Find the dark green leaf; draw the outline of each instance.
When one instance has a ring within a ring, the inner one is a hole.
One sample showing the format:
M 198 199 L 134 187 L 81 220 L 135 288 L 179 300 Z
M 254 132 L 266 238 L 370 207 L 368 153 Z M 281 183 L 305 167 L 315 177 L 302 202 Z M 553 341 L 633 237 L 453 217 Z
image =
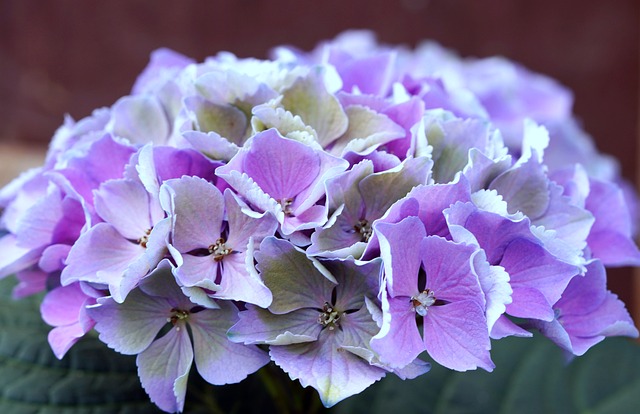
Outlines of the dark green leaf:
M 150 402 L 139 381 L 134 357 L 120 355 L 111 350 L 90 334 L 74 346 L 62 360 L 58 360 L 53 354 L 47 342 L 47 335 L 50 329 L 41 320 L 39 310 L 40 296 L 16 301 L 11 298 L 11 290 L 15 283 L 12 279 L 0 280 L 0 413 L 20 414 L 24 413 L 61 414 L 155 413 L 159 410 Z
M 562 352 L 549 341 L 541 336 L 536 336 L 532 339 L 509 338 L 494 342 L 492 353 L 496 367 L 492 373 L 477 371 L 462 373 L 450 371 L 435 364 L 430 372 L 414 380 L 403 381 L 391 375 L 360 394 L 337 405 L 332 411 L 337 414 L 386 414 L 391 412 L 449 414 L 476 413 L 535 413 L 620 414 L 640 412 L 640 345 L 625 338 L 611 338 L 596 346 L 583 356 L 567 362 Z

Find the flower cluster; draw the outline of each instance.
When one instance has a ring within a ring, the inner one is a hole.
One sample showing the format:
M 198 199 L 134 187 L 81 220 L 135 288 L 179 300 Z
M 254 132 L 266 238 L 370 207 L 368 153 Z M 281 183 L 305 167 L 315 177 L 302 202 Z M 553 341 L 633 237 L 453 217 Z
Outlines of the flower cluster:
M 635 218 L 633 196 L 620 180 L 615 162 L 598 153 L 571 113 L 572 94 L 553 81 L 501 58 L 463 60 L 433 43 L 424 43 L 414 50 L 377 44 L 370 32 L 348 32 L 308 53 L 287 46 L 275 49 L 271 60 L 242 59 L 225 52 L 199 63 L 166 49 L 157 50 L 130 95 L 78 122 L 67 119 L 54 136 L 44 165 L 22 175 L 1 191 L 0 276 L 17 275 L 16 298 L 46 291 L 41 309 L 43 319 L 52 326 L 48 341 L 60 359 L 78 339 L 94 328 L 103 342 L 118 352 L 137 356 L 139 378 L 152 401 L 165 411 L 182 411 L 192 363 L 203 379 L 214 385 L 239 382 L 271 360 L 304 386 L 315 387 L 326 407 L 362 391 L 388 373 L 410 379 L 429 371 L 429 364 L 418 358 L 425 350 L 434 362 L 453 370 L 492 369 L 491 341 L 510 336 L 529 337 L 536 329 L 570 354 L 580 355 L 607 336 L 639 334 L 623 304 L 606 287 L 605 266 L 640 265 L 640 252 L 633 241 Z

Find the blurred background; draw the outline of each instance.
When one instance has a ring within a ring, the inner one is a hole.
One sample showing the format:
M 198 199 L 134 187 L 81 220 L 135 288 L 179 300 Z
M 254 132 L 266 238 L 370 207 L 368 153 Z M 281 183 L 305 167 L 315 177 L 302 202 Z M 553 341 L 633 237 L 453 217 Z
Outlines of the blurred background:
M 0 0 L 0 186 L 24 169 L 41 163 L 48 141 L 67 113 L 77 120 L 90 114 L 93 108 L 111 105 L 119 97 L 128 93 L 137 75 L 146 65 L 150 52 L 159 47 L 168 47 L 198 60 L 226 49 L 240 56 L 266 57 L 270 47 L 281 44 L 290 44 L 306 49 L 347 29 L 362 28 L 375 30 L 381 42 L 414 46 L 422 39 L 433 39 L 465 56 L 483 57 L 501 55 L 554 78 L 572 90 L 575 98 L 574 111 L 601 150 L 620 159 L 623 176 L 635 183 L 638 150 L 640 1 L 632 0 L 601 1 L 597 0 L 544 0 L 530 1 L 496 0 L 326 0 L 320 1 L 260 0 L 197 1 L 89 0 Z M 609 278 L 611 288 L 625 300 L 640 322 L 640 279 L 628 269 L 615 269 Z

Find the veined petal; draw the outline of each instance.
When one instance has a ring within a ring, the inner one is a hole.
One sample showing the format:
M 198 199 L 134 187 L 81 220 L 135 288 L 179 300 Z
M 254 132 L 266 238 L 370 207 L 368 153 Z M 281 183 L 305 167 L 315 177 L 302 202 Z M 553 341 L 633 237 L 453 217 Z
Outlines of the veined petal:
M 227 338 L 227 330 L 238 320 L 237 309 L 233 304 L 221 301 L 219 310 L 206 310 L 191 314 L 188 319 L 192 331 L 196 366 L 198 371 L 207 382 L 215 385 L 219 385 L 239 382 L 269 362 L 269 356 L 257 347 L 234 343 Z
M 363 359 L 350 352 L 345 352 L 340 347 L 339 331 L 332 331 L 324 330 L 317 341 L 283 346 L 271 345 L 270 350 L 271 359 L 294 379 L 299 379 L 303 387 L 311 386 L 317 390 L 325 407 L 330 407 L 350 396 L 359 393 L 384 376 L 387 371 L 371 365 Z
M 264 308 L 268 307 L 272 302 L 272 293 L 258 276 L 253 274 L 248 270 L 255 265 L 252 252 L 239 252 L 227 256 L 222 259 L 222 274 L 219 287 L 216 291 L 215 297 L 222 299 L 230 299 L 255 304 Z
M 258 263 L 257 267 L 265 284 L 273 292 L 273 301 L 269 307 L 270 311 L 277 314 L 283 314 L 300 308 L 321 308 L 325 301 L 329 301 L 335 284 L 320 272 L 308 257 L 288 242 L 271 237 L 267 237 L 261 244 L 260 251 L 255 254 Z
M 490 342 L 483 308 L 474 300 L 463 301 L 465 300 L 439 306 L 430 307 L 429 312 L 424 319 L 424 342 L 429 355 L 437 362 L 445 367 L 459 371 L 473 370 L 479 367 L 491 372 L 495 366 L 491 360 L 489 353 L 490 347 Z
M 312 184 L 320 172 L 320 159 L 314 150 L 301 143 L 283 138 L 274 130 L 268 130 L 255 136 L 252 141 L 251 146 L 244 160 L 243 169 L 264 191 L 276 200 L 282 200 L 295 197 Z
M 485 306 L 485 300 L 478 277 L 473 268 L 473 259 L 478 248 L 474 246 L 454 243 L 438 236 L 430 236 L 422 240 L 420 251 L 422 262 L 426 275 L 426 283 L 425 288 L 434 292 L 436 298 L 444 301 L 453 302 L 470 300 L 477 303 L 483 310 Z
M 67 259 L 67 267 L 62 271 L 61 281 L 64 285 L 79 280 L 119 286 L 125 270 L 141 256 L 145 253 L 144 247 L 124 239 L 114 227 L 107 223 L 98 223 L 79 238 L 72 248 Z
M 420 245 L 426 234 L 422 223 L 418 217 L 408 217 L 394 224 L 380 222 L 373 226 L 379 238 L 381 255 L 384 265 L 387 289 L 391 297 L 403 296 L 409 298 L 418 293 L 418 272 L 420 268 L 420 251 L 416 247 Z
M 239 321 L 229 329 L 228 334 L 229 339 L 234 342 L 241 342 L 247 344 L 287 345 L 305 342 L 315 341 L 322 329 L 322 325 L 318 323 L 319 310 L 307 308 L 293 311 L 283 315 L 277 315 L 252 305 L 247 305 L 247 309 L 239 313 Z
M 97 212 L 105 221 L 109 223 L 125 238 L 134 241 L 139 239 L 145 235 L 155 223 L 152 222 L 150 214 L 150 196 L 142 185 L 138 182 L 130 180 L 112 180 L 102 184 L 99 189 L 95 193 L 95 207 Z
M 142 385 L 152 401 L 162 409 L 169 412 L 178 412 L 183 410 L 186 392 L 188 376 L 193 360 L 193 351 L 191 342 L 185 326 L 179 324 L 162 337 L 154 342 L 137 357 L 138 373 Z
M 186 253 L 196 249 L 205 249 L 214 244 L 221 234 L 224 215 L 224 200 L 220 190 L 202 178 L 185 176 L 181 178 L 168 180 L 161 186 L 161 202 L 165 211 L 173 217 L 172 240 L 171 244 L 182 253 Z
M 401 368 L 406 366 L 418 357 L 418 355 L 426 349 L 424 344 L 416 322 L 416 313 L 412 307 L 410 297 L 401 297 L 391 298 L 384 292 L 382 297 L 383 315 L 383 324 L 380 332 L 373 337 L 371 341 L 371 348 L 378 353 L 381 362 L 395 368 Z
M 274 235 L 277 228 L 277 222 L 273 215 L 266 213 L 261 214 L 251 211 L 247 205 L 234 194 L 231 190 L 227 189 L 224 194 L 224 197 L 229 228 L 229 234 L 226 243 L 236 251 L 247 251 L 247 245 L 250 241 L 256 245 L 259 245 L 265 237 Z
M 87 310 L 88 315 L 97 322 L 95 328 L 100 334 L 100 340 L 118 352 L 131 355 L 140 353 L 150 345 L 162 327 L 168 323 L 168 319 L 171 315 L 172 304 L 165 299 L 146 295 L 139 290 L 133 290 L 124 303 L 118 304 L 111 298 L 100 299 L 98 305 L 91 306 Z
M 358 185 L 366 210 L 366 217 L 370 222 L 383 216 L 392 204 L 405 196 L 416 186 L 427 183 L 427 178 L 429 174 L 432 161 L 425 157 L 420 157 L 416 158 L 410 158 L 406 160 L 396 168 L 364 177 Z
M 214 282 L 218 279 L 219 265 L 214 259 L 213 255 L 201 256 L 196 256 L 189 254 L 183 254 L 174 273 L 181 285 L 188 287 L 198 286 L 206 289 L 215 290 L 219 289 L 219 285 Z

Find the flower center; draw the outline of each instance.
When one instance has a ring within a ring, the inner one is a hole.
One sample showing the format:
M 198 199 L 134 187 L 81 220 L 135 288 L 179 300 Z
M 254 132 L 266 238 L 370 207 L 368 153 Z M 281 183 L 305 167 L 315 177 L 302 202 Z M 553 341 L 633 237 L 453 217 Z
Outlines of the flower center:
M 189 311 L 178 309 L 173 308 L 172 310 L 171 308 L 171 315 L 168 319 L 167 317 L 167 322 L 171 323 L 178 330 L 180 330 L 180 326 L 176 326 L 180 321 L 184 321 L 188 319 L 189 313 Z
M 428 289 L 427 289 L 417 295 L 412 296 L 410 300 L 416 313 L 421 316 L 425 316 L 428 311 L 428 307 L 432 305 L 436 302 L 436 298 L 434 292 Z
M 282 210 L 286 216 L 293 216 L 293 214 L 291 206 L 293 202 L 293 198 L 284 198 L 286 199 L 277 200 L 281 206 Z
M 172 324 L 179 332 L 181 326 L 177 324 L 182 321 L 186 321 L 191 313 L 197 313 L 205 309 L 204 307 L 196 305 L 189 310 L 180 309 L 174 308 L 171 309 L 171 316 L 167 318 L 167 322 Z
M 223 238 L 219 238 L 216 242 L 208 247 L 208 250 L 210 254 L 214 255 L 214 260 L 217 262 L 222 261 L 224 257 L 232 253 L 233 249 L 225 244 L 225 240 Z
M 354 229 L 359 233 L 361 237 L 361 241 L 366 242 L 368 242 L 372 234 L 372 230 L 371 225 L 366 219 L 361 219 L 355 226 L 354 224 Z
M 331 331 L 338 327 L 339 327 L 339 321 L 342 315 L 342 313 L 338 311 L 331 305 L 326 301 L 323 308 L 318 317 L 317 322 L 325 328 L 326 327 Z
M 144 248 L 147 248 L 147 244 L 149 239 L 149 235 L 150 235 L 152 229 L 148 229 L 144 232 L 146 233 L 136 241 L 137 243 L 138 244 Z

